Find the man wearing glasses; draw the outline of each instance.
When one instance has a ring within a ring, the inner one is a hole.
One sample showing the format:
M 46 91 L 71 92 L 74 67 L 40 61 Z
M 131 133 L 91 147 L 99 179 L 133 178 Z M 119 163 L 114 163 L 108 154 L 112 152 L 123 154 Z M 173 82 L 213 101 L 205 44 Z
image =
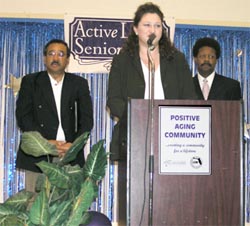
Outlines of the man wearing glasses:
M 240 100 L 242 95 L 241 94 L 241 90 L 239 82 L 233 79 L 220 75 L 215 72 L 215 68 L 221 52 L 219 43 L 214 39 L 206 37 L 198 39 L 193 47 L 193 53 L 194 61 L 196 65 L 198 71 L 193 80 L 195 87 L 196 92 L 198 99 L 211 100 Z
M 25 75 L 22 80 L 21 86 L 16 104 L 16 113 L 17 123 L 22 132 L 29 131 L 37 131 L 51 143 L 56 145 L 58 152 L 58 158 L 63 157 L 75 139 L 85 132 L 90 132 L 93 126 L 93 113 L 91 97 L 87 80 L 74 74 L 65 72 L 65 69 L 69 63 L 70 50 L 67 44 L 63 40 L 53 39 L 46 44 L 43 51 L 45 65 L 47 70 Z M 35 185 L 37 176 L 41 173 L 40 169 L 35 164 L 43 160 L 48 161 L 47 156 L 39 157 L 35 157 L 25 154 L 19 146 L 16 163 L 16 167 L 25 170 L 25 186 L 27 191 L 35 191 Z M 82 168 L 84 164 L 84 153 L 80 151 L 78 155 L 71 165 L 79 164 Z M 51 156 L 50 161 L 53 161 Z

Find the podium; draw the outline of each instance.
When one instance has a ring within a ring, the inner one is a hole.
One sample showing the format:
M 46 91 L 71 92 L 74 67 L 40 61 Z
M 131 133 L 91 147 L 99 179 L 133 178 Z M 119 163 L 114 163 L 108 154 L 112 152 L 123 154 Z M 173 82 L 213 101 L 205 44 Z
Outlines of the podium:
M 152 132 L 153 136 L 154 162 L 153 201 L 153 225 L 158 226 L 168 225 L 175 226 L 240 226 L 244 225 L 245 220 L 244 211 L 244 167 L 242 105 L 241 101 L 216 101 L 188 100 L 154 100 L 153 115 L 153 127 Z M 206 108 L 210 109 L 211 121 L 209 122 L 210 152 L 206 160 L 210 162 L 208 172 L 202 173 L 189 173 L 182 172 L 161 174 L 159 170 L 161 157 L 159 152 L 161 141 L 160 142 L 159 128 L 161 121 L 159 114 L 159 110 L 161 106 L 180 107 L 190 109 L 198 107 L 200 109 Z M 148 225 L 149 211 L 149 177 L 148 162 L 150 151 L 150 145 L 146 145 L 147 141 L 147 129 L 150 122 L 148 118 L 149 106 L 149 100 L 135 99 L 129 100 L 128 121 L 128 151 L 127 174 L 127 225 L 136 226 L 141 225 L 143 226 Z

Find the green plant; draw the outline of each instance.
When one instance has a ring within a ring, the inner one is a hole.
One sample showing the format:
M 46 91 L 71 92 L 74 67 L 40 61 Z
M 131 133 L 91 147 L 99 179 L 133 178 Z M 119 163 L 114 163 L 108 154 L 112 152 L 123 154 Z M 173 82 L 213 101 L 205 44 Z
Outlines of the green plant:
M 88 223 L 89 219 L 88 210 L 94 200 L 98 195 L 98 182 L 104 177 L 107 164 L 107 154 L 104 148 L 104 141 L 102 140 L 93 145 L 90 153 L 83 168 L 80 168 L 78 165 L 72 166 L 68 163 L 76 158 L 77 154 L 87 142 L 90 133 L 84 133 L 75 140 L 71 147 L 62 159 L 58 163 L 54 163 L 42 161 L 37 164 L 43 173 L 38 179 L 37 187 L 40 191 L 36 194 L 23 190 L 12 196 L 0 205 L 0 226 L 32 226 L 36 225 L 43 226 L 76 226 Z M 50 155 L 57 156 L 56 146 L 52 145 L 37 132 L 24 132 L 22 136 L 22 149 L 28 154 L 35 156 Z

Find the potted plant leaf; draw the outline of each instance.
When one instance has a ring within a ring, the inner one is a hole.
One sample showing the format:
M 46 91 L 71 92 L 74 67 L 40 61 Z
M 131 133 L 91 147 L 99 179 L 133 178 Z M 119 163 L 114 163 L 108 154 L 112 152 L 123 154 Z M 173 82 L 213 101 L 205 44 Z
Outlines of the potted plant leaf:
M 104 139 L 93 145 L 83 168 L 77 165 L 71 166 L 69 163 L 76 158 L 77 154 L 86 143 L 89 137 L 89 133 L 84 133 L 75 140 L 70 148 L 63 158 L 58 162 L 47 162 L 43 161 L 38 163 L 38 167 L 42 170 L 43 174 L 38 178 L 36 187 L 40 192 L 34 193 L 22 190 L 9 198 L 4 203 L 0 204 L 0 226 L 32 226 L 36 225 L 43 226 L 74 226 L 85 225 L 90 221 L 90 217 L 88 211 L 92 203 L 98 195 L 98 182 L 104 177 L 107 164 L 107 154 L 104 148 Z M 57 151 L 55 145 L 52 145 L 37 132 L 24 132 L 22 135 L 22 149 L 28 154 L 35 156 L 50 155 L 57 156 Z

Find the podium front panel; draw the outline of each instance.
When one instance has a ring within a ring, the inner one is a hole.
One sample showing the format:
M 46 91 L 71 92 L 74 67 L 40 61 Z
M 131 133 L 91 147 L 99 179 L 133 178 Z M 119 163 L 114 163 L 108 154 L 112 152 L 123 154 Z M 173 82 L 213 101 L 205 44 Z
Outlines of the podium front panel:
M 196 226 L 200 225 L 207 226 L 240 226 L 244 225 L 244 183 L 242 115 L 242 103 L 239 101 L 210 101 L 188 100 L 155 100 L 153 106 L 153 144 L 150 145 L 147 131 L 152 121 L 149 117 L 150 115 L 150 100 L 132 99 L 129 104 L 128 125 L 128 159 L 127 186 L 128 190 L 127 207 L 127 225 L 148 225 L 149 219 L 149 156 L 152 151 L 153 145 L 154 164 L 153 185 L 153 225 L 158 226 L 168 225 L 177 226 Z M 163 175 L 159 174 L 159 111 L 159 106 L 168 106 L 211 107 L 211 174 L 207 175 Z

